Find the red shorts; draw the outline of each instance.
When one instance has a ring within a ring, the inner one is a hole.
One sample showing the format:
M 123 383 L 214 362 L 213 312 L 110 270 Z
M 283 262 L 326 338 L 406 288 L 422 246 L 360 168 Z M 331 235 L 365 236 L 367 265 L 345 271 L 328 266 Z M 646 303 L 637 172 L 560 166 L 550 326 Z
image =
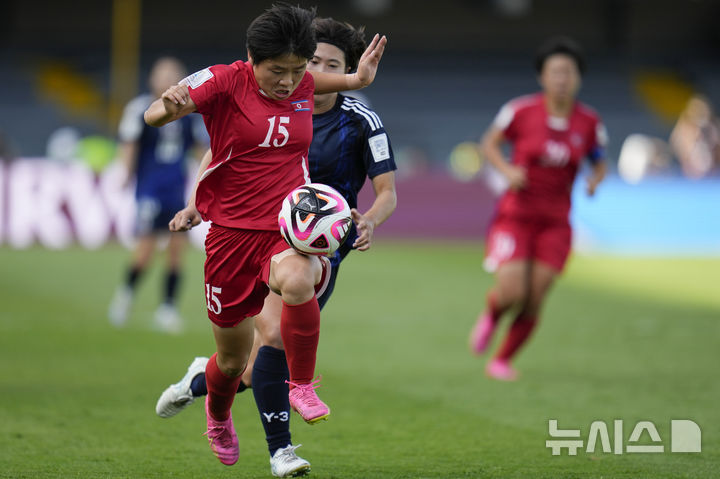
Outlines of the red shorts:
M 205 292 L 208 315 L 211 321 L 221 327 L 233 327 L 247 317 L 259 314 L 269 291 L 268 282 L 271 259 L 274 255 L 290 248 L 278 231 L 262 231 L 227 228 L 213 224 L 208 232 L 205 243 L 206 259 L 204 268 L 205 278 Z
M 568 223 L 533 221 L 526 221 L 499 216 L 494 219 L 488 233 L 484 265 L 487 271 L 494 272 L 501 264 L 514 260 L 535 260 L 545 263 L 558 272 L 563 270 L 571 249 L 572 231 Z

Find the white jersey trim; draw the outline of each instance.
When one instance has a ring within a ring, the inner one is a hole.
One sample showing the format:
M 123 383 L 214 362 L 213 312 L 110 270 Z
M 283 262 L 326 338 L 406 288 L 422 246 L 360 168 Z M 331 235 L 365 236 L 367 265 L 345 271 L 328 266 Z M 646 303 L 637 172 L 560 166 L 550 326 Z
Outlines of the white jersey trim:
M 206 169 L 201 176 L 199 181 L 203 180 L 207 177 L 220 166 L 222 165 L 230 159 L 232 152 L 232 146 L 231 148 L 227 158 L 213 167 L 211 168 Z
M 493 125 L 500 130 L 505 131 L 513 121 L 515 114 L 515 110 L 512 105 L 508 103 L 502 106 L 498 113 L 493 121 Z
M 364 117 L 373 131 L 377 130 L 383 127 L 383 124 L 378 115 L 367 107 L 362 103 L 356 100 L 345 97 L 341 108 L 346 111 L 353 111 Z
M 493 121 L 493 125 L 504 132 L 510 125 L 514 119 L 517 112 L 533 103 L 535 95 L 526 95 L 512 99 L 504 104 L 501 108 Z
M 302 156 L 301 163 L 303 171 L 303 175 L 305 182 L 305 184 L 310 184 L 311 180 L 308 168 L 307 162 L 307 158 L 304 156 Z

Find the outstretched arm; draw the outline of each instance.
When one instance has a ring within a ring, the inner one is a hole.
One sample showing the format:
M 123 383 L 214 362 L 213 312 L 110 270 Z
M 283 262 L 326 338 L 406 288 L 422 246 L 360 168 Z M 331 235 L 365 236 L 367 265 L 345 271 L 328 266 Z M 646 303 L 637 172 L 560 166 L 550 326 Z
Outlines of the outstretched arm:
M 369 85 L 373 82 L 376 75 L 379 63 L 387 43 L 387 37 L 376 34 L 371 42 L 361 57 L 356 72 L 349 74 L 341 74 L 310 71 L 314 78 L 315 84 L 315 93 L 319 94 L 361 89 Z

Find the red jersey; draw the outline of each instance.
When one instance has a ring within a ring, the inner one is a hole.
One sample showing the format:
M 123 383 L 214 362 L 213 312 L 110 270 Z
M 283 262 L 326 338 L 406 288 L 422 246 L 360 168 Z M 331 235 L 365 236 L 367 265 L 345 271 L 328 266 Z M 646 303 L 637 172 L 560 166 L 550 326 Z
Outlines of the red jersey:
M 503 106 L 494 121 L 494 126 L 500 129 L 512 146 L 511 162 L 526 169 L 528 179 L 524 188 L 516 191 L 508 190 L 499 201 L 498 211 L 500 215 L 526 220 L 560 221 L 567 222 L 570 208 L 572 186 L 582 159 L 586 157 L 593 162 L 603 160 L 607 134 L 599 117 L 593 110 L 576 101 L 568 118 L 549 117 L 545 104 L 544 97 L 541 93 L 514 99 Z
M 307 154 L 312 138 L 312 118 L 314 83 L 312 76 L 307 72 L 292 95 L 284 100 L 274 100 L 267 97 L 256 82 L 251 65 L 246 62 L 238 61 L 230 65 L 215 65 L 194 74 L 183 80 L 188 84 L 190 96 L 202 115 L 211 139 L 212 161 L 199 182 L 196 197 L 196 207 L 204 219 L 225 227 L 256 230 L 278 230 L 277 216 L 284 198 L 294 188 L 309 181 L 307 166 Z

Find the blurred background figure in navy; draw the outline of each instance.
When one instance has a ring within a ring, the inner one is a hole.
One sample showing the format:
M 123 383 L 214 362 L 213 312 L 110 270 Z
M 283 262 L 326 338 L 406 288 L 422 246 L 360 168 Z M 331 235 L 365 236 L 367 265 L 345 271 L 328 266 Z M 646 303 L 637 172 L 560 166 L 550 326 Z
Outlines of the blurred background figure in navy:
M 179 82 L 187 74 L 184 65 L 176 58 L 164 57 L 157 60 L 152 67 L 149 80 L 150 93 L 143 94 L 130 101 L 125 108 L 119 127 L 119 157 L 126 169 L 126 187 L 135 179 L 136 221 L 135 230 L 137 241 L 124 280 L 117 289 L 110 305 L 108 315 L 111 323 L 117 327 L 123 326 L 128 320 L 136 288 L 141 277 L 150 264 L 160 237 L 168 237 L 162 302 L 155 312 L 154 319 L 155 327 L 163 331 L 176 333 L 182 330 L 182 321 L 177 311 L 176 298 L 181 272 L 182 255 L 187 242 L 185 232 L 168 233 L 168 224 L 176 212 L 186 205 L 185 189 L 187 181 L 187 159 L 194 147 L 207 145 L 207 134 L 199 116 L 188 117 L 160 128 L 153 128 L 146 125 L 143 119 L 143 114 L 147 107 L 169 87 Z

